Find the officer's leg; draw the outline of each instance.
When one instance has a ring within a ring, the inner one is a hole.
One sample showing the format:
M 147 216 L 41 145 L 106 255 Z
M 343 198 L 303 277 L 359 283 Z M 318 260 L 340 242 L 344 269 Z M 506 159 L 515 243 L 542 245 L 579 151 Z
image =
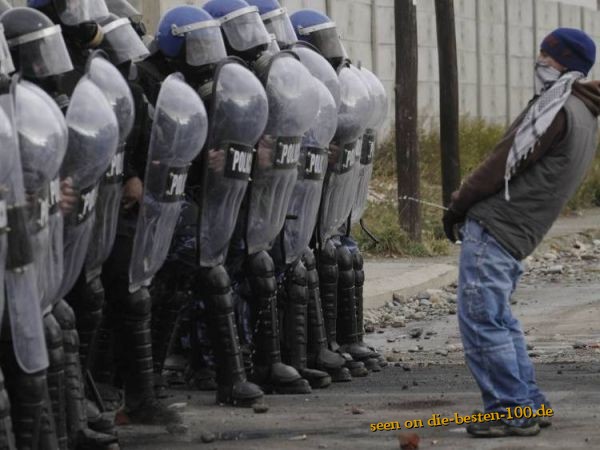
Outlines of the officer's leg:
M 321 370 L 326 371 L 332 376 L 332 380 L 336 382 L 345 381 L 351 381 L 351 376 L 349 370 L 344 367 L 346 361 L 339 353 L 331 351 L 328 346 L 319 286 L 319 276 L 317 271 L 316 260 L 313 252 L 308 248 L 303 255 L 303 261 L 307 271 L 308 305 L 308 336 L 307 343 L 308 367 Z
M 49 366 L 47 372 L 47 381 L 58 442 L 60 450 L 67 449 L 67 432 L 65 398 L 65 374 L 64 369 L 65 359 L 62 329 L 52 314 L 46 314 L 44 317 L 44 328 L 49 360 Z
M 96 336 L 100 327 L 105 296 L 103 285 L 99 276 L 88 281 L 83 271 L 76 284 L 71 292 L 67 295 L 66 300 L 73 309 L 77 318 L 77 329 L 80 341 L 79 352 L 81 360 L 81 366 L 84 371 L 89 369 L 90 353 L 94 346 Z
M 17 450 L 10 412 L 10 403 L 7 391 L 6 391 L 4 383 L 4 377 L 2 372 L 0 369 L 0 450 Z
M 269 254 L 263 251 L 249 257 L 246 264 L 247 274 L 251 286 L 253 301 L 252 307 L 258 311 L 254 346 L 256 350 L 254 364 L 254 378 L 265 390 L 283 394 L 305 394 L 311 391 L 309 383 L 303 379 L 296 369 L 282 363 L 281 359 L 277 303 L 277 285 L 273 260 Z
M 143 287 L 133 293 L 129 294 L 120 300 L 117 311 L 118 320 L 115 325 L 116 345 L 121 347 L 119 354 L 119 366 L 124 383 L 125 402 L 124 406 L 119 412 L 119 423 L 135 423 L 152 425 L 180 423 L 183 418 L 175 411 L 167 408 L 155 399 L 154 392 L 154 379 L 152 351 L 151 320 L 152 301 L 147 288 Z
M 87 421 L 83 380 L 79 356 L 79 339 L 76 327 L 75 314 L 66 301 L 61 300 L 54 307 L 52 314 L 62 329 L 64 356 L 65 389 L 66 405 L 67 428 L 70 445 L 75 446 L 85 446 L 97 448 L 103 448 L 117 442 L 117 438 L 112 435 L 96 432 L 88 428 Z
M 331 385 L 331 377 L 324 371 L 308 368 L 307 363 L 307 313 L 308 297 L 307 272 L 303 262 L 299 260 L 285 272 L 285 278 L 281 298 L 283 308 L 285 313 L 284 317 L 283 338 L 284 358 L 286 362 L 299 371 L 302 376 L 307 379 L 313 388 L 323 388 Z
M 152 311 L 152 349 L 154 369 L 154 388 L 157 398 L 167 398 L 167 382 L 162 375 L 165 361 L 168 356 L 170 345 L 174 338 L 180 313 L 186 301 L 186 292 L 182 292 L 177 282 L 178 277 L 176 272 L 177 268 L 166 263 L 154 279 L 151 293 L 153 302 Z
M 357 344 L 370 352 L 369 358 L 364 361 L 367 368 L 373 371 L 379 371 L 381 367 L 387 366 L 387 362 L 384 357 L 368 346 L 364 341 L 364 319 L 363 313 L 364 305 L 363 290 L 365 278 L 364 269 L 364 260 L 360 251 L 357 247 L 352 253 L 353 259 L 353 265 L 355 277 L 356 320 L 357 324 Z
M 339 274 L 338 289 L 338 310 L 337 333 L 338 339 L 342 347 L 342 351 L 349 353 L 355 361 L 365 361 L 371 356 L 371 352 L 367 348 L 358 345 L 357 313 L 356 309 L 355 286 L 355 274 L 353 262 L 353 255 L 346 246 L 342 245 L 337 248 L 337 258 Z
M 1 364 L 6 376 L 6 388 L 9 396 L 11 408 L 11 414 L 16 444 L 16 448 L 20 450 L 54 450 L 59 448 L 54 425 L 48 392 L 47 380 L 45 371 L 29 374 L 23 372 L 16 361 L 11 341 L 2 341 L 1 352 Z
M 264 396 L 260 388 L 247 380 L 241 353 L 238 334 L 234 316 L 232 290 L 229 276 L 223 266 L 218 267 L 201 270 L 201 285 L 205 288 L 209 320 L 209 324 L 217 366 L 217 402 L 242 406 L 249 406 L 258 401 Z

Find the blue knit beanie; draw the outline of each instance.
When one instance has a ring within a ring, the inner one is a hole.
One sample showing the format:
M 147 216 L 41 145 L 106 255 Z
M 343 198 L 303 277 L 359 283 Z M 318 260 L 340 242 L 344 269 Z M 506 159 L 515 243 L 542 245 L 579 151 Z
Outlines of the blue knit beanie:
M 593 40 L 584 32 L 578 29 L 568 28 L 558 28 L 544 38 L 541 44 L 541 49 L 559 63 L 571 71 L 580 71 L 586 76 L 594 64 L 596 56 L 596 46 Z

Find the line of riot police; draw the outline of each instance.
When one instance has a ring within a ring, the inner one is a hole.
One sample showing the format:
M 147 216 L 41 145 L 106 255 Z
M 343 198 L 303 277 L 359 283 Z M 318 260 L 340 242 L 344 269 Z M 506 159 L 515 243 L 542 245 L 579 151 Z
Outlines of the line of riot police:
M 154 37 L 148 37 L 139 12 L 124 0 L 28 0 L 28 7 L 14 8 L 0 2 L 0 279 L 5 287 L 0 293 L 1 340 L 0 350 L 0 449 L 50 449 L 119 448 L 114 424 L 168 425 L 181 422 L 181 415 L 161 402 L 169 385 L 183 382 L 193 389 L 216 390 L 216 402 L 246 407 L 263 401 L 264 393 L 303 394 L 382 369 L 386 361 L 363 341 L 363 260 L 349 229 L 360 221 L 366 206 L 377 131 L 388 113 L 385 89 L 374 74 L 349 62 L 334 22 L 314 9 L 289 14 L 276 0 L 209 0 L 202 8 L 180 5 L 163 14 Z

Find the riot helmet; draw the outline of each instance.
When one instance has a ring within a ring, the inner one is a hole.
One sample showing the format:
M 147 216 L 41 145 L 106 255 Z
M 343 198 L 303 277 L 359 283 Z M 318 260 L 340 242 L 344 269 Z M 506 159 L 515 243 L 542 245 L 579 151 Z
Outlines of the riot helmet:
M 318 11 L 310 9 L 304 9 L 295 12 L 290 16 L 294 29 L 299 40 L 308 42 L 318 49 L 323 56 L 335 65 L 339 64 L 347 55 L 338 32 L 336 24 L 326 15 Z
M 278 0 L 246 0 L 248 4 L 258 7 L 261 18 L 268 32 L 275 35 L 278 45 L 282 48 L 286 48 L 295 44 L 298 40 L 295 33 L 294 28 L 291 22 L 286 8 L 281 7 Z
M 94 22 L 108 16 L 109 12 L 104 0 L 28 0 L 27 5 L 36 9 L 47 10 L 51 7 L 62 24 L 70 26 L 76 26 L 88 22 Z
M 188 66 L 199 67 L 215 64 L 227 56 L 225 46 L 218 21 L 213 19 L 210 14 L 200 8 L 192 6 L 179 6 L 168 11 L 160 20 L 155 41 L 160 51 L 168 58 L 184 61 Z
M 22 7 L 10 9 L 0 17 L 0 22 L 4 25 L 5 35 L 16 67 L 26 78 L 40 79 L 65 73 L 74 69 L 63 38 L 60 25 L 56 25 L 44 14 L 32 8 Z
M 236 55 L 248 55 L 253 54 L 251 59 L 266 49 L 270 42 L 269 35 L 260 17 L 257 6 L 250 6 L 245 0 L 211 0 L 202 7 L 213 17 L 220 20 L 221 26 L 229 52 Z
M 0 0 L 0 14 L 1 14 L 8 10 L 12 8 L 12 6 L 5 0 Z
M 141 38 L 147 37 L 147 31 L 146 26 L 142 20 L 142 14 L 130 3 L 126 0 L 105 0 L 110 13 L 114 14 L 119 17 L 129 19 L 134 30 Z
M 145 59 L 150 53 L 139 36 L 133 28 L 131 22 L 128 18 L 120 18 L 111 13 L 108 18 L 100 21 L 104 37 L 101 48 L 107 52 L 112 63 L 118 65 L 128 62 L 136 62 Z
M 13 73 L 15 70 L 14 64 L 12 58 L 6 39 L 3 26 L 0 22 L 0 76 L 7 76 Z

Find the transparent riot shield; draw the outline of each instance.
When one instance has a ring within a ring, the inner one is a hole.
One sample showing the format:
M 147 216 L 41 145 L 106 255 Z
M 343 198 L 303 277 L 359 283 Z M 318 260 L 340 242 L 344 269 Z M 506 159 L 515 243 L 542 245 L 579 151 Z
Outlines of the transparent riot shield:
M 64 230 L 64 268 L 63 277 L 57 300 L 65 296 L 73 287 L 83 267 L 88 249 L 95 220 L 95 210 L 98 194 L 99 179 L 107 169 L 115 154 L 118 146 L 119 132 L 117 120 L 112 108 L 102 91 L 87 74 L 78 83 L 72 95 L 66 117 L 69 134 L 68 147 L 61 169 L 61 180 L 70 179 L 79 198 L 76 207 L 65 215 Z
M 7 251 L 7 234 L 8 230 L 7 215 L 7 200 L 9 196 L 9 192 L 12 188 L 11 178 L 11 174 L 15 167 L 18 154 L 16 151 L 2 151 L 0 154 L 0 286 L 4 286 L 5 274 L 5 267 Z M 11 126 L 11 122 L 3 109 L 0 109 L 0 145 L 2 149 L 10 150 L 14 143 L 14 131 Z M 0 290 L 0 322 L 1 324 L 5 306 L 5 291 L 4 288 Z
M 340 83 L 336 72 L 328 61 L 321 55 L 310 48 L 306 47 L 303 43 L 300 42 L 293 47 L 293 51 L 300 59 L 302 63 L 316 79 L 323 83 L 329 90 L 334 99 L 337 108 L 339 108 L 341 99 L 341 92 Z
M 10 188 L 7 193 L 6 201 L 7 207 L 8 241 L 5 278 L 6 300 L 14 352 L 18 364 L 25 373 L 35 373 L 48 367 L 48 359 L 43 328 L 39 294 L 37 287 L 37 277 L 27 225 L 26 202 L 21 162 L 18 153 L 14 107 L 16 83 L 14 80 L 9 94 L 0 95 L 0 106 L 6 116 L 3 129 L 6 142 L 3 151 L 16 155 L 13 169 L 10 174 Z
M 356 148 L 358 139 L 363 135 L 371 106 L 369 94 L 366 87 L 358 75 L 347 66 L 342 66 L 339 71 L 339 77 L 341 88 L 341 104 L 338 115 L 338 124 L 335 136 L 329 148 L 329 163 L 322 197 L 318 232 L 320 240 L 324 242 L 338 233 L 340 228 L 349 218 L 356 195 L 356 180 L 354 168 L 356 161 Z
M 265 87 L 269 104 L 269 120 L 264 134 L 259 141 L 256 158 L 253 169 L 247 210 L 246 235 L 247 252 L 251 254 L 270 249 L 274 240 L 282 229 L 291 196 L 296 182 L 302 137 L 312 124 L 319 108 L 319 99 L 315 87 L 315 79 L 291 52 L 282 52 L 272 58 L 266 79 Z
M 27 194 L 28 212 L 27 222 L 37 276 L 37 285 L 43 309 L 48 300 L 51 288 L 56 286 L 56 276 L 62 277 L 62 271 L 58 276 L 53 260 L 49 257 L 53 252 L 49 221 L 51 198 L 50 184 L 57 176 L 66 151 L 68 134 L 64 117 L 54 100 L 34 84 L 21 80 L 16 87 L 16 122 L 25 189 Z
M 86 277 L 90 280 L 100 275 L 103 264 L 109 256 L 115 240 L 119 210 L 122 196 L 122 185 L 124 170 L 124 152 L 127 139 L 133 127 L 135 116 L 135 107 L 131 91 L 127 83 L 115 66 L 100 55 L 96 54 L 92 56 L 88 64 L 87 73 L 90 78 L 101 90 L 113 109 L 119 125 L 119 145 L 108 169 L 100 181 L 96 206 L 96 217 L 85 265 Z
M 373 164 L 376 146 L 377 130 L 384 124 L 388 111 L 388 98 L 384 87 L 380 80 L 370 71 L 364 68 L 360 68 L 360 74 L 368 88 L 374 104 L 372 113 L 367 124 L 367 129 L 363 137 L 360 154 L 357 195 L 353 206 L 351 218 L 353 223 L 358 223 L 362 217 L 366 208 L 370 183 L 373 171 Z
M 200 202 L 201 208 L 199 228 L 199 266 L 204 267 L 214 267 L 224 263 L 229 245 L 237 222 L 241 205 L 247 190 L 252 168 L 254 153 L 254 146 L 264 131 L 268 118 L 268 102 L 266 93 L 260 81 L 247 68 L 233 60 L 227 60 L 217 68 L 213 85 L 212 103 L 210 113 L 210 134 L 206 151 L 202 154 L 203 180 Z
M 313 235 L 317 220 L 319 207 L 328 159 L 327 149 L 335 133 L 337 125 L 337 106 L 333 97 L 327 87 L 319 81 L 315 80 L 316 85 L 319 96 L 319 110 L 312 127 L 305 135 L 303 139 L 300 160 L 298 167 L 298 178 L 289 205 L 283 235 L 283 247 L 286 264 L 290 264 L 299 259 L 308 246 Z
M 181 74 L 173 74 L 163 82 L 156 105 L 145 177 L 144 194 L 138 218 L 130 267 L 130 291 L 135 292 L 142 286 L 147 286 L 155 274 L 163 264 L 167 255 L 180 212 L 190 163 L 202 150 L 207 136 L 208 122 L 205 108 L 201 100 L 192 88 L 186 84 Z

